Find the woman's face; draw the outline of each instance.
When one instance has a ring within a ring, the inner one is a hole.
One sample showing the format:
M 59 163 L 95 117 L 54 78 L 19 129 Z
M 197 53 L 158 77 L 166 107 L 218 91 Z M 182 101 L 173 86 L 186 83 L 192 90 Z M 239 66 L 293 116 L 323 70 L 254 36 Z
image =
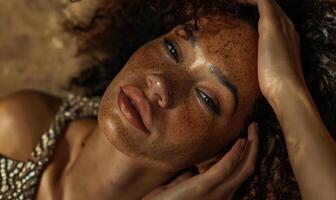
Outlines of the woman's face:
M 191 23 L 175 27 L 172 31 L 146 44 L 136 51 L 119 74 L 115 78 L 106 91 L 103 97 L 98 118 L 100 128 L 114 146 L 122 152 L 147 166 L 166 171 L 175 171 L 193 165 L 219 153 L 238 137 L 259 93 L 257 77 L 257 43 L 258 35 L 255 29 L 245 21 L 231 17 L 213 17 L 201 17 L 198 30 L 193 30 Z

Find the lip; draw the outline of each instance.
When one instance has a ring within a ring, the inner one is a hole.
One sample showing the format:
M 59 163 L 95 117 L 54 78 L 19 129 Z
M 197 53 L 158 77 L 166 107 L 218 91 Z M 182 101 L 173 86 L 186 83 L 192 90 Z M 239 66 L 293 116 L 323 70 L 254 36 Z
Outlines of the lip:
M 128 85 L 121 87 L 118 97 L 118 105 L 120 110 L 127 120 L 135 127 L 149 134 L 152 126 L 152 115 L 151 108 L 150 104 L 148 100 L 145 96 L 142 90 L 136 87 Z M 131 103 L 133 102 L 134 104 Z

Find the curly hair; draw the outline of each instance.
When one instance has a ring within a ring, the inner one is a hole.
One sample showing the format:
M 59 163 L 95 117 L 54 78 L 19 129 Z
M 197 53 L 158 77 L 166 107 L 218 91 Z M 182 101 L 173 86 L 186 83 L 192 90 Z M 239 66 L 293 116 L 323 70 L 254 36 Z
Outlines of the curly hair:
M 133 52 L 143 44 L 167 32 L 175 26 L 190 20 L 195 20 L 197 27 L 197 19 L 204 14 L 216 12 L 232 14 L 248 21 L 257 29 L 258 12 L 254 6 L 240 5 L 233 0 L 183 0 L 179 1 L 173 0 L 150 0 L 146 1 L 134 0 L 131 2 L 121 1 L 118 8 L 113 7 L 111 1 L 104 1 L 102 7 L 96 11 L 95 16 L 89 24 L 84 26 L 65 21 L 65 29 L 75 35 L 81 43 L 79 53 L 90 53 L 95 61 L 93 66 L 82 72 L 80 76 L 73 79 L 71 88 L 78 91 L 78 88 L 85 88 L 85 95 L 102 95 L 108 84 L 124 65 Z M 334 139 L 336 138 L 336 79 L 336 3 L 310 0 L 279 0 L 278 3 L 293 22 L 300 36 L 301 57 L 303 70 L 306 82 L 326 126 Z M 274 113 L 264 98 L 256 104 L 255 112 L 251 116 L 251 120 L 256 121 L 259 126 L 260 149 L 255 172 L 250 178 L 243 183 L 235 194 L 234 199 L 301 199 L 301 195 L 290 164 L 281 128 Z

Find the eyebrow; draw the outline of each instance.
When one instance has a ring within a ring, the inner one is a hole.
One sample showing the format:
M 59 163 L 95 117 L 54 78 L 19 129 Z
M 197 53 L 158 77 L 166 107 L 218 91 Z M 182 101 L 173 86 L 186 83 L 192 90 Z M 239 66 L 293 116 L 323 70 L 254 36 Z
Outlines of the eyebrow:
M 234 108 L 233 115 L 237 110 L 239 102 L 239 93 L 237 88 L 232 82 L 231 83 L 227 77 L 217 66 L 210 64 L 208 69 L 211 74 L 215 76 L 218 81 L 223 85 L 227 87 L 232 94 L 234 98 Z M 187 23 L 183 25 L 183 28 L 186 33 L 188 37 L 188 41 L 191 45 L 194 48 L 197 43 L 197 40 L 193 32 L 194 29 L 192 24 Z
M 232 94 L 234 98 L 234 113 L 235 113 L 238 107 L 239 101 L 239 94 L 236 86 L 231 82 L 229 80 L 225 74 L 216 66 L 211 64 L 208 69 L 210 70 L 208 71 L 218 79 L 221 84 L 227 87 Z
M 184 23 L 183 28 L 186 33 L 188 37 L 188 40 L 186 41 L 190 42 L 191 46 L 194 47 L 195 47 L 195 46 L 197 42 L 196 38 L 193 33 L 193 25 L 189 24 L 185 24 Z

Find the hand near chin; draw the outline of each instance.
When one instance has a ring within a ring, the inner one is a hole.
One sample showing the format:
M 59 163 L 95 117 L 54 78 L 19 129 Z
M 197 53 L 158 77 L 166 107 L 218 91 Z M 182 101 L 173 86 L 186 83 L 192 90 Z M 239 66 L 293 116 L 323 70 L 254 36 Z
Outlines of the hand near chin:
M 248 137 L 247 142 L 243 139 L 239 139 L 232 147 L 230 151 L 225 154 L 216 164 L 210 163 L 207 170 L 197 175 L 193 175 L 191 172 L 187 172 L 177 177 L 171 182 L 156 189 L 142 199 L 145 200 L 183 200 L 187 199 L 200 200 L 227 200 L 231 199 L 238 188 L 254 171 L 258 150 L 258 140 L 256 124 L 251 124 L 248 129 Z
M 269 100 L 273 100 L 290 89 L 294 88 L 294 90 L 304 88 L 306 88 L 301 67 L 299 36 L 292 22 L 275 1 L 276 0 L 236 0 L 241 3 L 248 3 L 253 5 L 257 5 L 260 17 L 258 24 L 259 39 L 258 42 L 258 76 L 260 89 L 264 96 Z

